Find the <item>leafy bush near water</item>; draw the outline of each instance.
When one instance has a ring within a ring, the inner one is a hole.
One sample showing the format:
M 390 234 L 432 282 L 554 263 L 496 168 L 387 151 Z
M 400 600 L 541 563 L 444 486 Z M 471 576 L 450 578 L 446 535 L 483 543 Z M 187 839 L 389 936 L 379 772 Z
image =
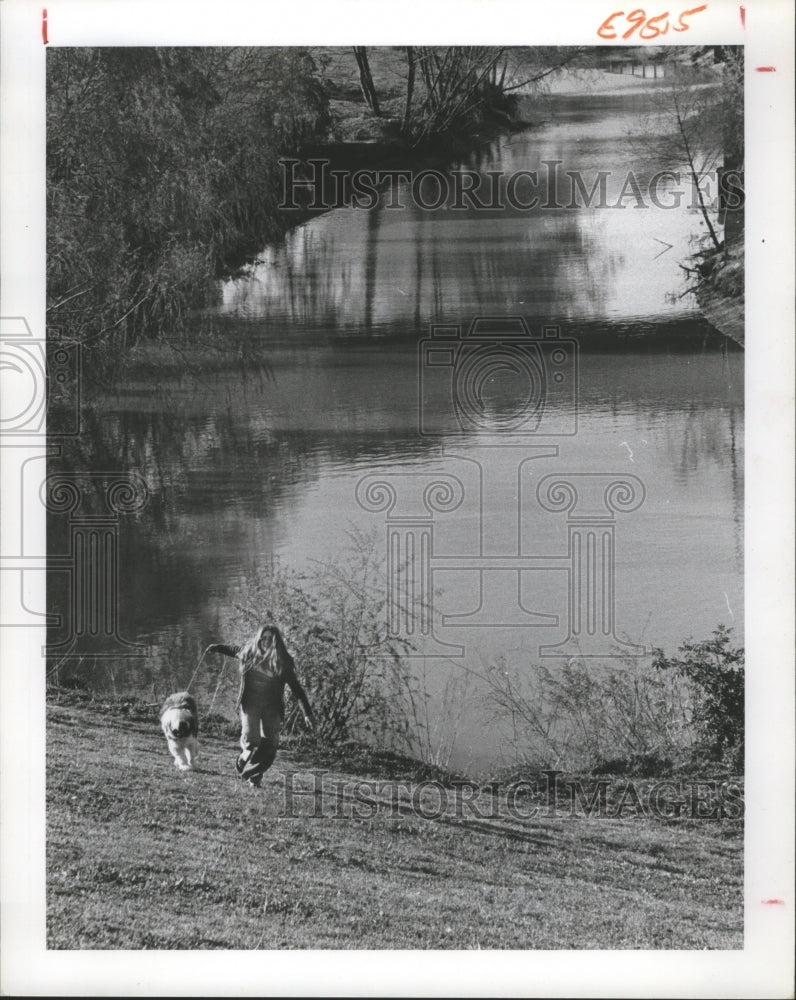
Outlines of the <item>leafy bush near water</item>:
M 744 760 L 744 714 L 745 650 L 731 646 L 731 630 L 719 625 L 710 639 L 698 642 L 689 639 L 680 646 L 678 657 L 666 657 L 661 649 L 656 649 L 653 658 L 653 667 L 660 672 L 670 671 L 685 681 L 690 688 L 692 701 L 691 722 L 696 734 L 695 755 L 704 759 L 719 762 L 736 769 L 742 769 Z
M 325 741 L 364 740 L 380 747 L 412 751 L 413 739 L 410 722 L 412 701 L 419 695 L 404 655 L 408 650 L 408 643 L 387 633 L 385 595 L 378 562 L 366 537 L 356 537 L 352 548 L 335 563 L 318 564 L 314 570 L 303 574 L 275 565 L 248 580 L 244 601 L 239 605 L 238 638 L 245 640 L 264 622 L 276 624 L 282 632 L 316 715 L 317 734 Z M 300 713 L 289 694 L 285 731 L 301 730 Z
M 74 341 L 124 349 L 140 339 L 179 329 L 189 306 L 197 304 L 212 279 L 279 234 L 287 226 L 277 210 L 281 195 L 280 156 L 324 132 L 328 102 L 316 79 L 313 58 L 304 49 L 64 48 L 47 51 L 47 105 L 48 321 L 50 334 Z
M 573 659 L 556 668 L 541 666 L 511 668 L 503 658 L 495 661 L 487 672 L 492 710 L 497 718 L 510 727 L 512 747 L 518 766 L 533 768 L 554 767 L 577 772 L 620 773 L 655 776 L 685 767 L 718 764 L 736 772 L 743 769 L 744 739 L 744 649 L 731 646 L 731 630 L 719 625 L 711 639 L 700 642 L 686 640 L 679 648 L 679 656 L 667 658 L 659 648 L 647 659 L 624 657 L 611 666 Z

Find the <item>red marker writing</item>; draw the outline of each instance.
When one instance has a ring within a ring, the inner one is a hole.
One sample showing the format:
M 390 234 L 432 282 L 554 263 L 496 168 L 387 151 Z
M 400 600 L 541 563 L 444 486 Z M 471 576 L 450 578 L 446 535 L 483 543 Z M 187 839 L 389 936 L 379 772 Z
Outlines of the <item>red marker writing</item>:
M 42 39 L 44 45 L 48 44 L 47 23 L 47 9 L 45 8 L 42 12 Z

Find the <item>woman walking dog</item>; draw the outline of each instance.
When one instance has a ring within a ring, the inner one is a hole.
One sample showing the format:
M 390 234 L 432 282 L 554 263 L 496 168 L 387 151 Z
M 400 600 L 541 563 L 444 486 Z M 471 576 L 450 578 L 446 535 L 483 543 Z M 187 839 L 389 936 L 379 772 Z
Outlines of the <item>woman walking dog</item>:
M 237 704 L 241 720 L 241 753 L 235 765 L 240 777 L 254 785 L 259 785 L 263 774 L 273 763 L 279 744 L 279 738 L 284 715 L 284 685 L 288 684 L 301 709 L 308 728 L 314 728 L 314 718 L 305 692 L 296 675 L 294 662 L 287 650 L 279 631 L 275 626 L 262 625 L 248 643 L 241 645 L 212 644 L 207 650 L 240 659 L 240 686 Z

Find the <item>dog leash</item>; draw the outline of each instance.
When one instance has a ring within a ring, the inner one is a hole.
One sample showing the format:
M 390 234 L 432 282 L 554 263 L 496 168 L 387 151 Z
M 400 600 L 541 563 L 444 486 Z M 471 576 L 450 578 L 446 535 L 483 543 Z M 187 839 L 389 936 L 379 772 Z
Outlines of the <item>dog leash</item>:
M 202 654 L 191 678 L 185 690 L 189 692 L 191 688 L 205 657 L 210 648 L 211 643 L 205 650 Z
M 210 644 L 203 652 L 187 686 L 185 691 L 189 691 L 208 652 L 213 644 Z M 207 712 L 208 716 L 211 713 L 223 679 L 225 660 L 222 664 L 214 694 Z
M 222 664 L 218 680 L 214 694 L 207 712 L 208 717 L 212 712 L 213 707 L 223 679 L 224 673 L 225 660 Z

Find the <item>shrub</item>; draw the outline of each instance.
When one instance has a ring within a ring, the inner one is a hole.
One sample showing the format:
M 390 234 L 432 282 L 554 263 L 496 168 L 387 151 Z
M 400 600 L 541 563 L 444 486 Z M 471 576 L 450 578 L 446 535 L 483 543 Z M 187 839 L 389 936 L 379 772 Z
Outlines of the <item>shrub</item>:
M 86 344 L 125 348 L 141 337 L 160 337 L 179 330 L 189 307 L 201 301 L 217 276 L 286 230 L 287 224 L 278 211 L 281 181 L 279 157 L 324 130 L 328 107 L 308 52 L 302 49 L 66 48 L 47 51 L 47 118 L 48 316 L 50 334 Z
M 318 564 L 312 572 L 304 573 L 288 570 L 276 564 L 248 580 L 238 623 L 241 638 L 247 637 L 263 622 L 277 623 L 294 658 L 317 719 L 317 734 L 325 740 L 338 741 L 355 738 L 389 748 L 412 749 L 414 739 L 411 732 L 412 700 L 417 697 L 416 686 L 403 655 L 408 650 L 407 642 L 389 635 L 386 624 L 384 587 L 372 546 L 366 536 L 354 536 L 354 547 L 336 563 Z M 285 726 L 287 732 L 300 727 L 300 714 L 290 695 Z
M 510 668 L 505 658 L 498 658 L 487 671 L 491 707 L 497 718 L 510 725 L 516 762 L 529 768 L 558 767 L 577 772 L 588 771 L 652 775 L 669 772 L 673 762 L 688 755 L 691 742 L 689 694 L 679 677 L 663 675 L 642 659 L 624 657 L 614 665 L 589 663 L 573 659 L 557 667 L 534 665 Z
M 744 756 L 744 701 L 745 657 L 744 648 L 733 648 L 731 644 L 731 630 L 720 624 L 709 639 L 698 643 L 690 639 L 679 646 L 679 657 L 666 657 L 660 649 L 654 650 L 653 665 L 659 671 L 672 671 L 689 682 L 693 692 L 693 704 L 691 719 L 697 734 L 696 754 L 708 760 L 719 762 L 736 769 L 742 769 Z
M 609 666 L 572 659 L 557 668 L 536 665 L 511 668 L 504 657 L 496 659 L 487 671 L 491 708 L 498 719 L 510 725 L 516 763 L 528 768 L 559 767 L 575 772 L 622 773 L 648 777 L 669 773 L 676 767 L 690 767 L 713 763 L 739 772 L 743 767 L 744 737 L 744 649 L 731 646 L 731 630 L 719 625 L 710 640 L 683 642 L 676 657 L 667 657 L 657 648 L 649 659 L 624 658 Z

